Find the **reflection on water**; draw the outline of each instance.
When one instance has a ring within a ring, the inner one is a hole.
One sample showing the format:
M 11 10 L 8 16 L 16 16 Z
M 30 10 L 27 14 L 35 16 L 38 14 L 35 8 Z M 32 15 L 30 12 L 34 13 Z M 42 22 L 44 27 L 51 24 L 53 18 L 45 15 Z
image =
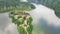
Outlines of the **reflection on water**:
M 42 5 L 35 5 L 36 7 L 36 9 L 31 11 L 31 13 L 30 13 L 34 20 L 33 22 L 34 26 L 34 34 L 60 34 L 60 20 L 55 14 L 54 10 L 48 8 Z
M 60 24 L 59 23 L 60 22 L 59 20 L 59 18 L 57 18 L 53 10 L 46 7 L 42 5 L 36 5 L 34 4 L 36 6 L 36 9 L 30 11 L 30 14 L 33 17 L 33 23 L 32 23 L 34 27 L 34 29 L 33 29 L 33 34 L 60 34 Z M 2 13 L 0 14 L 0 28 L 4 32 L 4 29 L 6 29 L 7 28 L 7 30 L 9 30 L 11 32 L 11 34 L 16 34 L 17 33 L 17 29 L 15 29 L 16 28 L 15 25 L 11 24 L 12 23 L 9 17 L 8 17 L 8 13 Z M 13 28 L 14 30 L 12 31 Z M 4 33 L 4 34 L 6 34 Z M 59 21 L 59 22 L 58 21 Z M 13 26 L 13 27 L 12 27 Z M 14 32 L 13 31 L 14 31 Z M 1 34 L 1 33 L 0 34 Z

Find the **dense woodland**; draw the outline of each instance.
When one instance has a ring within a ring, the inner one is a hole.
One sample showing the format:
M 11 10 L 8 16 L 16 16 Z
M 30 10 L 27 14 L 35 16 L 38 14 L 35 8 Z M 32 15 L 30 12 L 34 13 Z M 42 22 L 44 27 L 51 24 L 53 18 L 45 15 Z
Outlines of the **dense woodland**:
M 6 8 L 12 7 L 10 6 L 17 8 L 15 7 L 22 8 L 26 8 L 26 7 L 31 8 L 29 7 L 34 8 L 36 8 L 31 4 L 30 3 L 30 2 L 38 4 L 41 4 L 46 6 L 54 10 L 55 10 L 56 15 L 59 17 L 60 17 L 59 13 L 60 15 L 60 0 L 27 0 L 28 2 L 27 3 L 23 2 L 23 3 L 19 1 L 21 0 L 0 0 L 0 12 L 5 12 L 1 10 L 5 8 L 3 7 L 8 7 Z M 11 8 L 10 10 L 12 10 Z M 30 4 L 30 5 L 29 6 L 29 4 Z M 15 10 L 15 9 L 14 8 L 14 10 Z M 19 8 L 19 10 L 20 10 L 20 9 Z M 6 10 L 5 9 L 5 11 L 6 11 Z M 7 9 L 7 11 L 8 11 L 8 10 Z M 23 7 L 23 6 L 24 6 L 24 7 Z

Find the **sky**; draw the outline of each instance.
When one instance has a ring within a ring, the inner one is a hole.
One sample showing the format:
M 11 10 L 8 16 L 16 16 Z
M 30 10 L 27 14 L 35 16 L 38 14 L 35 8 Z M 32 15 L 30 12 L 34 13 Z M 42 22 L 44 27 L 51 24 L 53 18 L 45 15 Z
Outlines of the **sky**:
M 23 2 L 29 2 L 26 0 L 19 0 Z

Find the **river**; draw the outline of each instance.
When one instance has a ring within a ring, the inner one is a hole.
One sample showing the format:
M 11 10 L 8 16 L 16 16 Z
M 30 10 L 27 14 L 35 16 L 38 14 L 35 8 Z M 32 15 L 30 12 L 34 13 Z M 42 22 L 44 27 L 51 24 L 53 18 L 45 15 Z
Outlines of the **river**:
M 33 19 L 33 23 L 32 23 L 34 27 L 33 30 L 33 34 L 60 34 L 60 20 L 55 14 L 54 10 L 47 7 L 43 5 L 39 4 L 40 5 L 34 4 L 36 8 L 37 9 L 34 9 L 30 11 L 29 12 Z M 9 32 L 9 34 L 19 34 L 17 30 L 16 25 L 12 23 L 10 18 L 9 17 L 9 13 L 7 12 L 5 13 L 0 13 L 0 34 L 6 34 L 4 33 Z

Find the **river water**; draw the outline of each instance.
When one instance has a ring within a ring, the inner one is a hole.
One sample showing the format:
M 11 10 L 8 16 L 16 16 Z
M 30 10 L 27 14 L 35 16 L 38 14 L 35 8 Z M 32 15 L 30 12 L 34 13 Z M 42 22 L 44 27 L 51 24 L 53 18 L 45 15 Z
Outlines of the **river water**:
M 32 23 L 34 27 L 33 30 L 33 34 L 60 34 L 60 20 L 55 14 L 54 10 L 49 8 L 45 6 L 40 4 L 41 5 L 34 4 L 36 8 L 37 9 L 34 9 L 30 11 L 29 12 L 33 19 L 33 22 Z M 12 23 L 10 18 L 9 17 L 9 13 L 8 12 L 6 13 L 0 13 L 0 34 L 6 34 L 4 33 L 8 34 L 19 34 L 17 30 L 16 25 Z M 8 32 L 9 33 L 7 33 L 7 32 Z

